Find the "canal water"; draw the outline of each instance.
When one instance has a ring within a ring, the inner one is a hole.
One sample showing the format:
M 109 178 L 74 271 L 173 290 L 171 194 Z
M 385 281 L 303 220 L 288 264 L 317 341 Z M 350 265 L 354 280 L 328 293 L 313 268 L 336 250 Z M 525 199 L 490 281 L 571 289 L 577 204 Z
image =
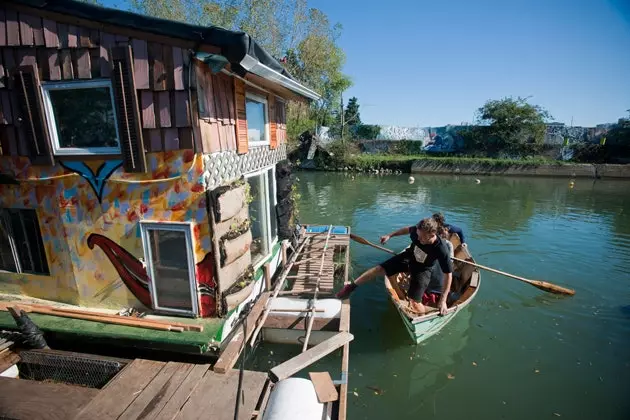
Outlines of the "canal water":
M 557 418 L 572 419 L 630 419 L 630 204 L 630 182 L 577 179 L 572 189 L 568 179 L 494 177 L 470 177 L 416 175 L 414 184 L 408 184 L 408 175 L 355 175 L 344 173 L 298 172 L 300 221 L 309 223 L 349 225 L 353 232 L 376 243 L 380 236 L 439 211 L 445 213 L 447 221 L 463 228 L 471 251 L 478 263 L 528 278 L 545 280 L 577 290 L 574 297 L 553 296 L 519 281 L 482 271 L 480 290 L 474 303 L 436 336 L 419 345 L 411 344 L 396 310 L 388 300 L 381 281 L 362 287 L 352 296 L 351 332 L 356 336 L 351 345 L 348 419 L 434 419 L 464 418 L 507 419 Z M 353 277 L 388 257 L 383 252 L 354 242 L 351 249 Z M 286 357 L 282 346 L 266 346 L 255 362 L 262 368 Z M 338 369 L 339 359 L 324 361 L 311 369 Z M 401 249 L 407 245 L 407 238 L 399 237 L 388 242 L 390 248 Z

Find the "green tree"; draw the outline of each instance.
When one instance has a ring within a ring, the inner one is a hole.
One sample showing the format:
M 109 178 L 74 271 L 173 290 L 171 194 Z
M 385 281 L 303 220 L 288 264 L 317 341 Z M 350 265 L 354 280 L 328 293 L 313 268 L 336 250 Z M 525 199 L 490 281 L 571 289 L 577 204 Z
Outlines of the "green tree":
M 357 139 L 364 139 L 369 140 L 376 139 L 380 133 L 381 127 L 377 125 L 372 125 L 362 124 L 357 127 L 356 133 Z
M 502 151 L 520 151 L 522 145 L 527 143 L 542 144 L 546 133 L 546 122 L 552 118 L 548 111 L 539 106 L 528 103 L 527 98 L 517 98 L 507 97 L 499 100 L 490 100 L 477 110 L 476 121 L 477 125 L 463 132 L 466 147 L 470 150 L 486 152 L 492 154 Z

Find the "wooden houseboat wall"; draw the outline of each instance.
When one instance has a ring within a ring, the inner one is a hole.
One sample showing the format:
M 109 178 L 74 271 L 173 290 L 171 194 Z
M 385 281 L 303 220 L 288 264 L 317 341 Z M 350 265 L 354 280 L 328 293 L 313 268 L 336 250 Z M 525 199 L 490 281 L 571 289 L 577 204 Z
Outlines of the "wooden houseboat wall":
M 274 208 L 276 201 L 275 164 L 286 158 L 285 90 L 259 79 L 237 77 L 228 66 L 216 73 L 192 55 L 191 42 L 90 21 L 8 2 L 0 8 L 0 174 L 0 292 L 93 307 L 147 307 L 182 316 L 227 317 L 227 326 L 241 307 L 264 289 L 263 264 L 273 272 L 280 263 L 280 247 Z M 247 100 L 267 115 L 265 141 L 248 143 Z M 92 112 L 74 128 L 68 124 L 84 109 L 99 106 L 100 113 Z M 95 145 L 105 129 L 115 130 L 117 143 Z M 92 138 L 73 140 L 79 129 L 91 131 Z M 262 242 L 263 252 L 252 255 L 249 244 Z M 249 211 L 256 206 L 260 218 L 252 222 Z M 218 342 L 229 333 L 229 326 L 219 331 Z M 203 45 L 205 52 L 218 53 L 212 46 Z M 60 130 L 59 119 L 66 119 L 63 134 Z

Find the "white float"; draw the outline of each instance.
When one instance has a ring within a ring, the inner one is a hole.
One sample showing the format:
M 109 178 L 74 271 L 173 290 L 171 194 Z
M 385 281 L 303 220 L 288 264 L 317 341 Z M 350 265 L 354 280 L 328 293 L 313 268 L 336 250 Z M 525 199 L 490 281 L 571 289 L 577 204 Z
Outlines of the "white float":
M 288 378 L 277 383 L 274 387 L 263 415 L 263 420 L 330 420 L 329 415 L 324 415 L 325 405 L 318 402 L 314 386 L 310 380 L 302 378 Z

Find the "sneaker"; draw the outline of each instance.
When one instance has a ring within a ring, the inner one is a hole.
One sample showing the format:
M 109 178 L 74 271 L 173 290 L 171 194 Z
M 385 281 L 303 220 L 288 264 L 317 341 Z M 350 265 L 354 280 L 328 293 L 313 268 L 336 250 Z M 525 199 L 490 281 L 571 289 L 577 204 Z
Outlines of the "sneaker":
M 336 298 L 343 300 L 348 299 L 351 294 L 358 286 L 356 284 L 352 283 L 348 283 L 336 294 Z

